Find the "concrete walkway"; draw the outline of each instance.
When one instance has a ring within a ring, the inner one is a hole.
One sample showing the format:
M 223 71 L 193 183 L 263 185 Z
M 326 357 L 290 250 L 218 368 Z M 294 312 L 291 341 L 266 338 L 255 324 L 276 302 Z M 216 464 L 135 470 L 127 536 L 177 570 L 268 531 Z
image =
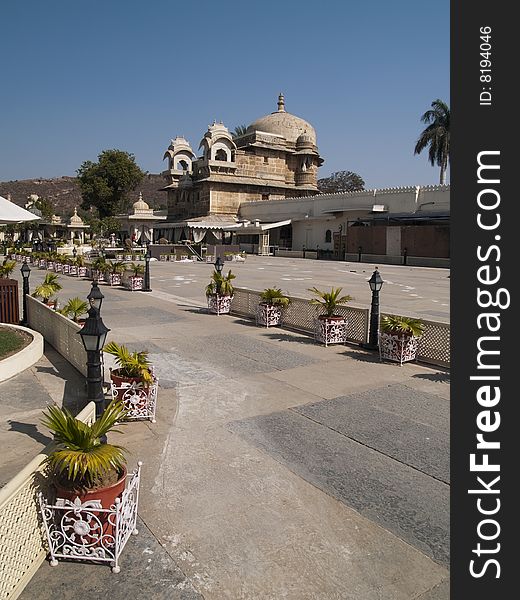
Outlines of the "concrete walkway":
M 53 569 L 44 563 L 20 598 L 105 598 L 109 587 L 114 598 L 204 598 L 208 600 L 297 600 L 443 600 L 448 598 L 449 476 L 448 467 L 449 379 L 446 373 L 418 365 L 381 364 L 376 356 L 353 346 L 318 346 L 308 337 L 276 329 L 261 329 L 242 319 L 207 314 L 196 300 L 104 288 L 103 320 L 110 329 L 109 339 L 126 343 L 133 349 L 148 349 L 160 379 L 158 423 L 127 423 L 124 438 L 113 438 L 128 448 L 131 467 L 139 458 L 144 463 L 139 513 L 144 537 L 131 538 L 122 558 L 120 575 L 113 575 L 108 568 L 63 563 Z M 60 297 L 76 295 L 80 282 L 86 295 L 90 284 L 62 278 L 65 288 Z

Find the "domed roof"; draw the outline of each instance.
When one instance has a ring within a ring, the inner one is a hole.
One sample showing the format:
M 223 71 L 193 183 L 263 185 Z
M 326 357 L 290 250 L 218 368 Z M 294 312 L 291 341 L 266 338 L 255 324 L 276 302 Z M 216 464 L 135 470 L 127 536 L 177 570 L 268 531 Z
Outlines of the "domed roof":
M 70 224 L 73 225 L 82 225 L 84 224 L 82 219 L 81 219 L 77 213 L 77 209 L 75 206 L 74 210 L 74 214 L 71 216 L 70 220 Z
M 306 121 L 285 111 L 284 95 L 280 94 L 278 100 L 278 110 L 255 121 L 247 128 L 247 133 L 251 133 L 255 131 L 269 133 L 282 136 L 289 142 L 295 143 L 300 135 L 306 133 L 314 145 L 316 144 L 316 133 L 313 127 Z
M 299 136 L 296 141 L 297 148 L 298 147 L 312 147 L 313 145 L 313 141 L 312 136 L 307 133 L 307 131 L 306 131 L 300 135 Z
M 149 210 L 149 206 L 142 198 L 142 192 L 140 192 L 138 201 L 136 201 L 133 205 L 134 211 L 145 210 Z

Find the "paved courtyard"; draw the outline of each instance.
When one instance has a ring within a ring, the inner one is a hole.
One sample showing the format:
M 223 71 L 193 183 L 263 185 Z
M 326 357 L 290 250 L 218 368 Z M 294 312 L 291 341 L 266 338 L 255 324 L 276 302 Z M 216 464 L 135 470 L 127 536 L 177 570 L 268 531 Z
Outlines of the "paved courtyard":
M 153 263 L 152 294 L 103 287 L 103 318 L 113 340 L 126 343 L 133 349 L 147 349 L 158 373 L 160 385 L 157 423 L 132 423 L 114 440 L 128 447 L 130 465 L 139 459 L 144 462 L 140 510 L 142 537 L 132 538 L 122 557 L 120 575 L 113 575 L 108 568 L 61 564 L 54 570 L 44 563 L 22 595 L 22 599 L 105 597 L 107 585 L 113 598 L 193 598 L 243 600 L 444 600 L 448 598 L 449 518 L 449 374 L 419 364 L 381 364 L 376 355 L 353 346 L 320 346 L 307 336 L 276 329 L 261 329 L 242 319 L 205 313 L 202 290 L 211 272 L 210 265 Z M 230 263 L 240 285 L 257 289 L 276 284 L 300 296 L 308 286 L 341 285 L 363 305 L 369 301 L 367 280 L 374 266 L 364 265 L 365 272 L 347 274 L 355 264 L 249 257 L 245 264 Z M 386 281 L 384 309 L 407 313 L 425 311 L 444 312 L 450 272 L 440 269 L 380 267 Z M 63 277 L 62 302 L 74 295 L 87 296 L 91 283 Z M 0 385 L 2 403 L 11 393 L 13 406 L 28 384 L 16 379 Z M 43 437 L 35 402 L 25 420 Z M 31 289 L 43 273 L 32 270 Z M 407 285 L 417 290 L 413 297 L 404 289 Z M 308 269 L 314 276 L 301 280 Z M 73 586 L 62 584 L 70 575 Z M 39 444 L 32 436 L 31 451 Z M 18 377 L 31 377 L 31 369 Z

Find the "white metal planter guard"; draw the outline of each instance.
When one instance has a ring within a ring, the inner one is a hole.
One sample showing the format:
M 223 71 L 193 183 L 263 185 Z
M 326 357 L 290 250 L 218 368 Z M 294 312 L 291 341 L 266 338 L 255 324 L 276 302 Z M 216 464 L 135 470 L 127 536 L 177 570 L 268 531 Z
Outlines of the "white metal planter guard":
M 144 386 L 142 382 L 124 382 L 118 386 L 111 382 L 111 394 L 113 399 L 122 400 L 128 412 L 125 420 L 144 420 L 149 419 L 152 423 L 156 423 L 156 411 L 158 391 L 158 380 L 155 375 L 153 368 L 152 370 L 153 384 Z
M 139 276 L 130 276 L 127 281 L 127 286 L 131 291 L 135 291 L 142 290 L 143 286 L 143 277 Z
M 343 343 L 347 343 L 347 327 L 348 323 L 347 319 L 342 318 L 340 319 L 322 319 L 316 318 L 315 323 L 315 337 L 318 342 L 323 343 L 326 347 L 330 344 Z
M 66 263 L 62 264 L 62 272 L 65 274 L 69 274 L 70 272 L 70 265 Z
M 106 281 L 110 284 L 108 285 L 114 286 L 121 285 L 122 277 L 120 273 L 108 273 L 106 276 Z
M 74 501 L 57 498 L 54 504 L 48 502 L 42 493 L 39 493 L 39 502 L 49 549 L 51 566 L 57 566 L 59 558 L 71 560 L 95 562 L 109 562 L 114 573 L 120 572 L 119 558 L 131 534 L 138 534 L 136 527 L 141 464 L 139 461 L 137 468 L 127 476 L 127 485 L 121 497 L 116 499 L 115 504 L 108 508 L 102 508 L 100 500 L 93 500 L 82 503 L 78 498 Z M 112 526 L 112 533 L 106 533 L 106 523 Z
M 223 296 L 216 294 L 218 295 L 211 295 L 207 297 L 208 304 L 208 308 L 211 313 L 219 315 L 222 314 L 229 314 L 233 297 L 234 296 Z
M 80 277 L 86 277 L 87 275 L 87 267 L 85 266 L 80 266 L 78 267 L 77 276 Z
M 282 322 L 282 307 L 274 305 L 259 303 L 256 316 L 257 324 L 267 327 L 280 325 Z
M 401 336 L 384 333 L 380 333 L 379 338 L 379 347 L 380 359 L 382 359 L 399 362 L 401 366 L 404 362 L 412 361 L 416 359 L 419 342 L 420 338 L 412 336 Z
M 70 265 L 69 268 L 69 273 L 67 273 L 71 276 L 78 276 L 78 267 L 75 265 Z

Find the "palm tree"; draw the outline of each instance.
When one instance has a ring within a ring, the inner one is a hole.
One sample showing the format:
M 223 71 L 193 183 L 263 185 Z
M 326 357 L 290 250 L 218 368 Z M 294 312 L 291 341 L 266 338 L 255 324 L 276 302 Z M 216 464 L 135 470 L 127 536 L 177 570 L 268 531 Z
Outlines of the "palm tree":
M 247 125 L 240 125 L 236 126 L 232 133 L 232 138 L 237 138 L 245 134 L 247 130 Z
M 445 184 L 445 176 L 447 167 L 449 162 L 450 148 L 450 110 L 447 104 L 439 99 L 435 99 L 431 105 L 432 109 L 428 110 L 421 116 L 421 121 L 428 125 L 420 135 L 415 147 L 414 154 L 419 154 L 427 147 L 429 147 L 429 160 L 432 166 L 436 165 L 440 167 L 440 185 Z

